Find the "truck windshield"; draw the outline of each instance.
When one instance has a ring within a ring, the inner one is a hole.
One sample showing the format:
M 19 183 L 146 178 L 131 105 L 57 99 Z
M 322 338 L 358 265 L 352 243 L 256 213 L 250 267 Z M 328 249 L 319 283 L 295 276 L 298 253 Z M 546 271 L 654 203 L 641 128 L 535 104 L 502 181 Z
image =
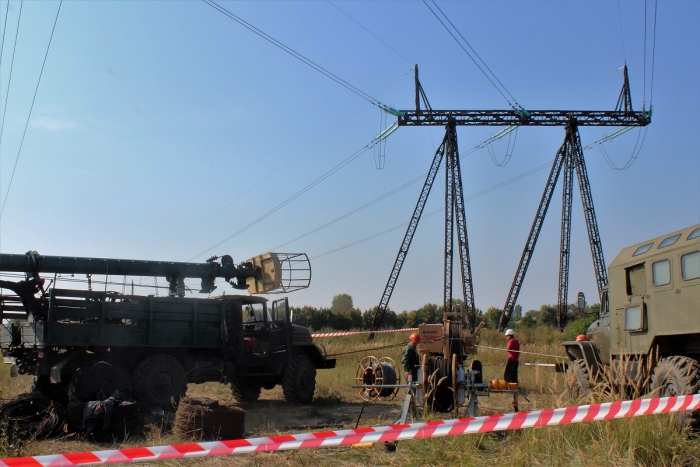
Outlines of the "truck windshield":
M 266 309 L 263 303 L 250 303 L 246 304 L 243 304 L 243 323 L 262 322 L 270 322 L 271 320 L 269 314 Z

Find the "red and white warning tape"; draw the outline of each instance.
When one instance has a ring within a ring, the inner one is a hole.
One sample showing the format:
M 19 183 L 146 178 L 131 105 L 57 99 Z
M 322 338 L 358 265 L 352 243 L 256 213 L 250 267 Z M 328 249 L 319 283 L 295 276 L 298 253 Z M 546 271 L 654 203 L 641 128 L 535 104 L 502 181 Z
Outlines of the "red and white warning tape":
M 64 467 L 84 465 L 139 462 L 169 459 L 225 455 L 310 448 L 321 448 L 373 442 L 387 442 L 509 430 L 587 422 L 700 409 L 700 394 L 683 396 L 626 401 L 479 417 L 425 422 L 402 425 L 363 428 L 347 430 L 275 436 L 236 440 L 124 449 L 0 459 L 0 467 Z
M 354 335 L 359 334 L 382 333 L 404 332 L 411 331 L 415 331 L 419 328 L 405 328 L 401 329 L 387 330 L 365 331 L 351 331 L 343 332 L 321 333 L 311 334 L 311 338 L 336 337 Z

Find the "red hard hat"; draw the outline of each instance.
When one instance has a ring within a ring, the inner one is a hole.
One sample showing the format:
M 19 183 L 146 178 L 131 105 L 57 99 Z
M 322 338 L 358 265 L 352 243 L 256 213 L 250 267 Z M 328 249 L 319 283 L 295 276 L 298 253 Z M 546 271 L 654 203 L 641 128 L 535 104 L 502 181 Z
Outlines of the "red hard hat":
M 576 337 L 576 341 L 588 341 L 588 339 L 585 335 L 581 334 Z
M 420 337 L 418 333 L 414 333 L 409 337 L 409 341 L 418 344 L 420 343 Z

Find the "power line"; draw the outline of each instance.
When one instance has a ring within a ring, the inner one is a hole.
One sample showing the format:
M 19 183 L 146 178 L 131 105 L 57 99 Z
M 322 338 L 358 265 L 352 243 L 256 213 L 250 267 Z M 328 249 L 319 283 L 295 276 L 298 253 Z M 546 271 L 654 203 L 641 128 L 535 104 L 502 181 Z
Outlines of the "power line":
M 432 8 L 428 4 L 426 0 L 422 0 L 426 6 L 460 47 L 502 96 L 513 108 L 520 108 L 520 106 L 512 95 L 492 71 L 455 26 L 454 25 L 447 16 L 439 7 L 434 0 L 430 0 L 436 8 L 469 48 L 488 71 L 490 75 L 486 73 L 482 67 L 462 44 Z M 494 79 L 501 87 L 499 88 L 494 81 Z M 508 97 L 504 94 L 508 94 Z
M 201 0 L 218 11 L 274 45 L 295 58 L 362 98 L 381 109 L 396 115 L 396 110 L 384 104 L 326 69 L 257 28 L 211 0 Z
M 227 237 L 203 251 L 187 260 L 190 261 L 207 253 L 217 247 L 225 243 L 236 236 L 252 227 L 290 203 L 304 194 L 366 152 L 374 146 L 379 141 L 376 138 L 322 175 L 288 198 L 284 201 L 253 221 Z
M 16 32 L 11 61 L 10 70 L 6 95 L 6 99 L 3 110 L 2 116 L 2 120 L 0 124 L 0 148 L 2 139 L 6 114 L 6 110 L 9 100 L 9 96 L 12 79 L 12 75 L 17 42 L 18 42 L 18 35 L 20 27 L 21 21 L 21 16 L 23 4 L 23 0 L 21 1 L 19 13 Z M 4 33 L 3 35 L 3 43 L 4 41 Z M 8 3 L 9 6 L 9 0 Z
M 336 218 L 293 239 L 272 248 L 268 251 L 275 251 L 284 246 L 319 231 L 371 206 L 384 199 L 398 192 L 419 181 L 424 179 L 427 173 L 423 173 L 423 174 L 413 179 L 370 201 L 359 207 Z M 487 145 L 491 138 L 472 148 L 463 152 L 460 156 L 460 158 L 464 157 Z
M 355 23 L 387 47 L 406 61 L 411 64 L 416 63 L 410 60 L 403 55 L 384 41 L 363 25 L 360 23 L 330 0 L 327 0 L 331 5 L 337 9 Z
M 0 211 L 0 220 L 2 217 L 12 184 L 13 179 L 21 152 L 30 119 L 37 94 L 50 48 L 55 29 L 63 0 L 60 0 L 59 5 L 49 41 L 37 83 L 27 119 L 18 151 L 17 155 L 8 187 L 2 207 Z
M 336 248 L 314 256 L 310 259 L 316 259 L 357 245 L 407 226 L 410 222 L 406 222 L 401 224 L 371 235 L 362 239 L 353 242 Z M 517 176 L 467 197 L 465 201 L 471 200 L 507 185 L 532 174 L 551 166 L 551 163 L 546 163 Z M 430 217 L 444 211 L 444 208 L 440 208 L 422 216 L 422 218 Z
M 650 109 L 651 109 L 653 98 L 653 84 L 654 80 L 655 58 L 655 48 L 656 36 L 657 14 L 658 0 L 655 0 L 654 7 L 654 17 L 653 36 L 652 57 L 651 72 L 650 95 Z
M 620 0 L 618 0 L 618 14 L 620 29 L 621 37 L 623 52 L 623 58 L 626 64 L 626 54 L 624 37 L 622 21 L 622 15 L 621 11 Z

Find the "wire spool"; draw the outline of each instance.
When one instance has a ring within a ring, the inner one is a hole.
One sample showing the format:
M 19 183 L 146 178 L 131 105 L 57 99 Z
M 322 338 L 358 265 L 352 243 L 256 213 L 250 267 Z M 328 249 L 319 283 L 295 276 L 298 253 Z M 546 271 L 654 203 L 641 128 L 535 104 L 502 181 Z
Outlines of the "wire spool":
M 183 439 L 189 441 L 202 441 L 243 439 L 245 430 L 245 411 L 238 407 L 219 405 L 218 401 L 205 398 L 184 398 L 180 402 L 174 421 L 174 427 Z
M 0 419 L 3 425 L 4 434 L 9 440 L 20 439 L 26 440 L 43 439 L 56 436 L 62 433 L 65 420 L 65 412 L 62 406 L 41 395 L 34 393 L 20 394 L 0 408 Z
M 445 359 L 441 357 L 433 359 L 427 359 L 425 363 L 424 380 L 426 410 L 437 412 L 448 412 L 454 409 L 454 395 L 451 363 L 453 359 Z
M 380 360 L 373 356 L 367 356 L 361 360 L 357 368 L 355 381 L 357 386 L 371 386 L 394 385 L 399 384 L 398 375 L 399 375 L 398 366 L 394 360 L 388 357 L 382 357 Z M 374 388 L 359 388 L 358 393 L 363 400 L 368 401 L 383 399 L 392 399 L 398 392 L 398 387 Z
M 458 357 L 462 357 L 462 343 L 463 327 L 461 322 L 450 321 L 450 329 L 448 347 L 448 353 L 447 357 L 453 355 L 457 355 Z
M 100 440 L 107 440 L 122 439 L 139 428 L 141 423 L 140 411 L 137 404 L 131 403 L 119 403 L 114 406 L 108 429 L 103 429 L 102 420 L 99 420 L 95 429 L 92 434 L 95 439 Z M 83 426 L 83 414 L 87 401 L 72 400 L 68 402 L 66 409 L 66 420 L 69 430 L 78 433 L 82 433 L 86 430 Z

